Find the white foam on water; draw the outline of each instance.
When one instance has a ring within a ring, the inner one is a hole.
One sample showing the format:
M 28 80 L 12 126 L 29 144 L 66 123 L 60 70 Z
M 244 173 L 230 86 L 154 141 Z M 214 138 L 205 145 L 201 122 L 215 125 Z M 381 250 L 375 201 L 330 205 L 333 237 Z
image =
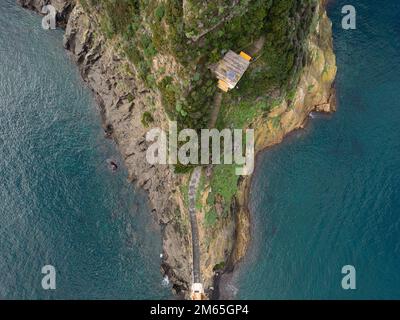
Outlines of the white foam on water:
M 168 277 L 166 274 L 163 279 L 161 284 L 162 284 L 163 287 L 168 287 L 170 282 Z

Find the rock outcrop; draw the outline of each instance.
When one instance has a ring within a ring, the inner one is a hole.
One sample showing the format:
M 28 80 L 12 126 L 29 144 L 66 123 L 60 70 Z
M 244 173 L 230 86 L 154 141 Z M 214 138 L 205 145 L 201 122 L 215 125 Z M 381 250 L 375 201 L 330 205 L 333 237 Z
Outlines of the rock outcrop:
M 65 27 L 68 21 L 70 13 L 75 5 L 75 0 L 17 0 L 17 3 L 23 7 L 32 10 L 42 13 L 42 8 L 46 5 L 51 4 L 56 9 L 57 13 L 57 22 L 59 27 Z

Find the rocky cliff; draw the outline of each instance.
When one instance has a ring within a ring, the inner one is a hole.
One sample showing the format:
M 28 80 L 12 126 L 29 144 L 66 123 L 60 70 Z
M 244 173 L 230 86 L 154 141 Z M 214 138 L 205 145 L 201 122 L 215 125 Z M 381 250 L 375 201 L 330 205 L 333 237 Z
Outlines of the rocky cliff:
M 256 128 L 256 151 L 280 142 L 286 134 L 303 126 L 311 110 L 334 111 L 334 96 L 331 89 L 336 73 L 335 57 L 332 50 L 331 24 L 321 3 L 317 1 L 293 0 L 277 1 L 219 0 L 215 1 L 179 0 L 103 0 L 17 0 L 25 7 L 39 11 L 44 4 L 51 3 L 57 9 L 59 26 L 66 26 L 64 45 L 80 68 L 82 76 L 94 93 L 102 114 L 105 132 L 115 140 L 124 158 L 131 179 L 148 193 L 153 216 L 162 227 L 164 256 L 161 269 L 172 280 L 174 292 L 186 297 L 192 280 L 191 239 L 188 211 L 188 180 L 192 168 L 183 166 L 152 166 L 145 160 L 147 146 L 144 135 L 152 127 L 167 128 L 169 119 L 177 120 L 181 128 L 203 128 L 209 122 L 216 90 L 215 80 L 209 69 L 229 49 L 258 53 L 237 90 L 223 97 L 217 123 L 217 128 Z M 203 171 L 197 198 L 202 277 L 207 293 L 211 296 L 215 272 L 231 271 L 234 266 L 245 254 L 250 238 L 250 217 L 247 205 L 250 177 L 237 178 L 227 166 L 215 166 Z

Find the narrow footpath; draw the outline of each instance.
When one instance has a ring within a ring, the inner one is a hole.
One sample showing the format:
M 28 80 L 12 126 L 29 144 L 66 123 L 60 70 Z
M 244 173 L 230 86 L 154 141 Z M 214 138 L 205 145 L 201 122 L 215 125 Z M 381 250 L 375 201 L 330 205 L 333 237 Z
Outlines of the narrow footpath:
M 196 196 L 199 183 L 202 171 L 202 167 L 199 166 L 195 168 L 191 177 L 189 184 L 188 199 L 189 197 L 189 213 L 191 225 L 192 240 L 193 262 L 193 283 L 201 283 L 200 264 L 200 253 L 199 236 L 197 220 L 196 213 Z

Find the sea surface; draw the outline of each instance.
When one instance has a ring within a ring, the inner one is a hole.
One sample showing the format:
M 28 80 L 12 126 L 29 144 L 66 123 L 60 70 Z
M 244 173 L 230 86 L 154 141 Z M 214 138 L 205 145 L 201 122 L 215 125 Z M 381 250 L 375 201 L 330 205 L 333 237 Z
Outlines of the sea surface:
M 159 231 L 151 219 L 145 196 L 127 182 L 127 174 L 114 144 L 104 138 L 100 116 L 89 90 L 81 80 L 76 67 L 62 47 L 63 30 L 46 31 L 41 28 L 41 17 L 16 5 L 14 0 L 0 0 L 0 249 L 0 299 L 145 299 L 170 298 L 170 290 L 160 275 L 160 262 L 161 242 Z M 44 265 L 53 265 L 56 271 L 56 290 L 44 291 L 41 285 L 43 275 L 41 271 Z M 106 159 L 115 159 L 120 165 L 120 170 L 116 172 L 109 171 Z
M 252 189 L 251 200 L 252 217 L 254 225 L 252 246 L 245 262 L 241 265 L 237 281 L 238 299 L 400 299 L 400 18 L 400 2 L 396 0 L 375 1 L 371 0 L 330 1 L 329 14 L 333 22 L 335 51 L 337 55 L 338 73 L 337 80 L 338 112 L 331 116 L 314 115 L 305 130 L 298 131 L 288 137 L 283 143 L 264 152 L 258 162 Z M 357 29 L 345 31 L 341 27 L 341 7 L 351 3 L 357 10 Z M 356 290 L 344 290 L 340 284 L 344 276 L 341 272 L 344 265 L 353 265 L 356 270 Z
M 330 1 L 329 14 L 333 22 L 335 48 L 339 70 L 337 80 L 338 112 L 331 116 L 315 114 L 305 129 L 291 134 L 283 143 L 264 152 L 258 162 L 251 195 L 253 228 L 252 233 L 253 242 L 247 258 L 240 266 L 237 281 L 237 299 L 400 299 L 400 19 L 400 2 L 393 0 L 378 1 L 364 0 Z M 62 47 L 62 30 L 46 31 L 41 28 L 41 18 L 32 12 L 19 8 L 13 0 L 1 0 L 0 8 L 0 298 L 11 299 L 143 299 L 170 298 L 170 289 L 159 273 L 161 245 L 159 231 L 151 219 L 145 196 L 126 181 L 127 174 L 114 143 L 105 139 L 100 124 L 100 116 L 90 92 L 81 81 L 77 69 Z M 341 7 L 349 3 L 357 8 L 357 30 L 346 31 L 341 28 Z M 49 264 L 56 268 L 56 290 L 48 291 L 42 289 L 42 267 Z M 341 269 L 346 265 L 353 265 L 356 270 L 356 290 L 343 290 Z M 120 170 L 112 173 L 107 166 L 107 159 L 115 159 L 120 165 Z

